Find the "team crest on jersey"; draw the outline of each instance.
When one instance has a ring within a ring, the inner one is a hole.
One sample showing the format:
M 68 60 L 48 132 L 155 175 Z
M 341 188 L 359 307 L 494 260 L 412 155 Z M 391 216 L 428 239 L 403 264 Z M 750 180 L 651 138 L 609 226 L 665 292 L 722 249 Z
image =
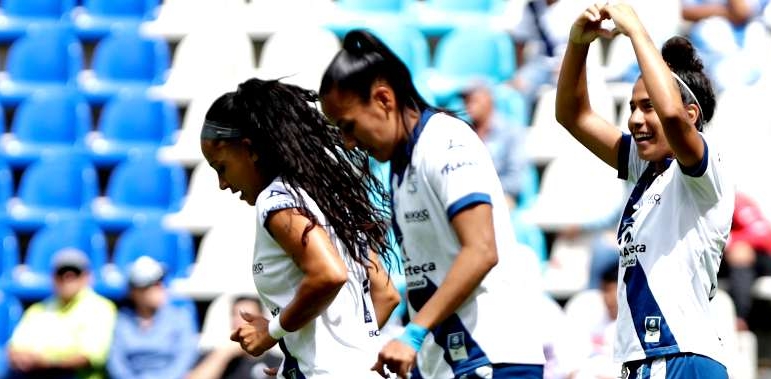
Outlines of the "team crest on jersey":
M 448 334 L 447 339 L 448 352 L 450 357 L 453 361 L 460 361 L 468 359 L 468 355 L 465 343 L 465 337 L 463 332 L 457 332 Z
M 649 316 L 645 318 L 645 335 L 644 342 L 649 343 L 658 343 L 660 340 L 661 330 L 660 332 L 661 324 L 661 317 L 657 316 Z

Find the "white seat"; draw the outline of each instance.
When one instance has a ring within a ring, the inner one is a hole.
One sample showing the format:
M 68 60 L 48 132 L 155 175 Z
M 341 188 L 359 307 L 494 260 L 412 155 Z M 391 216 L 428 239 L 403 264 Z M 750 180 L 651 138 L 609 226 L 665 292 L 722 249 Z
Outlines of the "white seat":
M 531 222 L 545 230 L 557 231 L 568 227 L 602 223 L 618 215 L 626 199 L 627 189 L 625 182 L 618 179 L 616 171 L 582 147 L 562 154 L 547 165 L 544 171 L 539 192 L 531 209 L 524 210 L 522 216 L 527 222 Z
M 231 23 L 242 15 L 246 5 L 244 0 L 165 0 L 158 6 L 157 15 L 153 20 L 142 23 L 140 27 L 142 31 L 147 34 L 164 38 L 171 41 L 178 41 L 186 35 L 200 27 L 201 23 L 218 27 Z
M 311 27 L 298 27 L 291 29 L 284 29 L 277 31 L 268 38 L 262 48 L 256 74 L 261 79 L 279 79 L 283 82 L 297 85 L 310 90 L 318 90 L 324 72 L 333 58 L 341 48 L 340 41 L 334 33 L 326 29 Z
M 214 169 L 209 166 L 207 162 L 201 162 L 193 169 L 190 179 L 190 183 L 182 207 L 178 212 L 169 214 L 164 217 L 163 223 L 168 227 L 185 229 L 193 234 L 202 235 L 208 232 L 213 226 L 222 221 L 233 217 L 233 215 L 246 215 L 255 213 L 254 208 L 239 199 L 229 191 L 220 190 L 218 178 Z
M 589 279 L 589 269 L 591 257 L 592 234 L 586 234 L 573 238 L 558 237 L 552 245 L 549 261 L 544 269 L 543 280 L 545 290 L 556 299 L 567 299 L 588 287 Z
M 152 92 L 181 104 L 186 104 L 199 95 L 209 93 L 235 89 L 237 84 L 249 78 L 254 73 L 255 59 L 254 47 L 250 38 L 244 31 L 236 27 L 208 25 L 192 32 L 184 37 L 176 48 L 171 68 L 166 82 L 162 85 L 151 88 Z
M 281 30 L 314 27 L 319 27 L 326 21 L 330 19 L 335 7 L 334 1 L 330 0 L 250 0 L 244 12 L 243 27 L 252 39 L 264 40 L 276 32 Z M 309 34 L 307 38 L 313 38 Z
M 211 105 L 215 99 L 223 94 L 227 89 L 218 92 L 204 93 L 191 100 L 185 112 L 181 128 L 175 133 L 173 145 L 167 146 L 162 146 L 158 151 L 158 157 L 160 161 L 177 163 L 188 168 L 192 168 L 205 161 L 200 146 L 200 135 L 205 115 Z M 229 90 L 236 90 L 235 86 Z
M 219 295 L 226 292 L 245 292 L 254 291 L 254 285 L 251 271 L 256 228 L 256 212 L 253 207 L 244 205 L 235 212 L 219 209 L 215 211 L 226 216 L 218 221 L 202 238 L 190 276 L 173 283 L 172 290 L 195 299 L 210 300 Z
M 736 313 L 733 301 L 729 295 L 723 289 L 718 289 L 715 296 L 710 302 L 710 308 L 719 335 L 724 344 L 727 355 L 727 368 L 729 373 L 729 377 L 735 379 L 753 379 L 757 377 L 757 354 L 756 337 L 752 332 L 748 331 L 739 332 L 736 328 Z
M 525 144 L 526 154 L 537 164 L 546 164 L 557 156 L 570 151 L 586 149 L 568 133 L 562 125 L 557 122 L 555 114 L 556 89 L 552 88 L 540 94 L 532 118 L 532 125 L 528 130 L 527 143 Z M 595 111 L 611 123 L 615 121 L 615 108 L 613 100 L 603 83 L 595 82 L 589 88 L 591 105 Z

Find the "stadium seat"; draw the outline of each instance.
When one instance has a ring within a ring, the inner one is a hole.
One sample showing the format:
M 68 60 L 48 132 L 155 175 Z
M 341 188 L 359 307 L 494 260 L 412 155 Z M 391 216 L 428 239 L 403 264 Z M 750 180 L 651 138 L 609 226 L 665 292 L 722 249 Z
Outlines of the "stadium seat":
M 18 241 L 13 231 L 6 227 L 0 227 L 0 255 L 0 292 L 9 286 L 10 286 L 13 273 L 19 263 L 20 255 Z M 0 334 L 0 345 L 2 342 L 2 337 Z
M 72 218 L 62 218 L 48 223 L 33 234 L 28 246 L 24 263 L 13 272 L 13 282 L 8 291 L 23 300 L 38 300 L 52 294 L 51 268 L 50 264 L 54 254 L 64 248 L 76 248 L 82 251 L 89 257 L 93 280 L 98 284 L 102 279 L 102 270 L 107 260 L 107 248 L 105 236 L 101 229 L 89 218 L 76 217 Z
M 93 53 L 92 70 L 84 71 L 79 78 L 79 84 L 80 88 L 91 102 L 101 104 L 107 101 L 116 94 L 128 90 L 145 90 L 152 85 L 161 85 L 165 80 L 166 72 L 169 67 L 170 55 L 168 44 L 164 40 L 143 36 L 135 29 L 121 29 L 113 32 L 98 42 Z
M 193 169 L 204 160 L 200 145 L 200 138 L 201 130 L 206 113 L 215 99 L 224 93 L 224 89 L 223 92 L 212 92 L 199 95 L 192 99 L 186 109 L 181 128 L 174 133 L 172 145 L 161 146 L 158 151 L 158 159 L 164 162 L 169 162 L 182 165 L 187 168 Z
M 23 313 L 23 307 L 20 301 L 10 293 L 6 293 L 0 290 L 0 377 L 4 378 L 8 376 L 9 367 L 7 355 L 7 344 L 13 334 L 13 332 Z
M 515 232 L 516 238 L 518 242 L 531 248 L 542 266 L 543 268 L 548 259 L 548 255 L 546 238 L 542 230 L 534 224 L 524 221 L 521 216 L 522 212 L 515 209 L 510 215 L 510 219 Z
M 90 109 L 85 101 L 76 91 L 69 89 L 51 91 L 39 91 L 34 93 L 17 108 L 8 134 L 4 135 L 0 142 L 0 152 L 7 162 L 14 167 L 25 167 L 47 152 L 65 152 L 75 149 L 82 149 L 85 136 L 90 132 L 92 126 Z
M 52 90 L 70 86 L 76 86 L 78 73 L 83 69 L 83 49 L 69 27 L 56 25 L 32 24 L 26 34 L 13 42 L 10 47 L 6 59 L 6 70 L 0 80 L 0 97 L 5 105 L 16 105 L 32 93 L 38 90 Z
M 8 201 L 8 207 L 9 225 L 16 230 L 28 231 L 37 229 L 47 222 L 88 213 L 90 204 L 96 197 L 99 192 L 96 171 L 86 155 L 73 152 L 53 152 L 46 153 L 38 160 L 29 165 L 21 175 L 19 186 L 16 196 Z
M 404 23 L 409 15 L 406 11 L 410 4 L 415 0 L 378 0 L 374 1 L 362 0 L 340 0 L 335 3 L 335 6 L 325 26 L 341 37 L 350 30 L 365 27 L 398 25 Z
M 165 83 L 151 88 L 152 93 L 164 98 L 172 100 L 180 104 L 187 104 L 193 99 L 203 94 L 228 90 L 234 90 L 238 84 L 254 74 L 255 60 L 254 48 L 251 40 L 243 30 L 235 27 L 225 26 L 212 26 L 199 28 L 185 36 L 179 43 L 175 50 L 174 58 Z
M 514 45 L 509 35 L 503 32 L 490 29 L 483 26 L 472 28 L 460 28 L 454 30 L 439 40 L 434 57 L 433 69 L 428 71 L 425 79 L 430 89 L 437 97 L 437 101 L 441 104 L 446 104 L 452 95 L 457 94 L 462 87 L 471 79 L 480 77 L 488 79 L 494 83 L 498 83 L 508 79 L 514 74 L 516 63 L 514 59 Z
M 80 39 L 87 41 L 95 41 L 104 37 L 117 28 L 130 28 L 137 29 L 142 22 L 153 19 L 160 0 L 83 0 L 82 6 L 75 8 L 70 16 L 71 20 Z
M 187 277 L 190 273 L 194 256 L 193 240 L 190 234 L 180 230 L 173 230 L 163 227 L 158 219 L 150 219 L 150 220 L 133 225 L 118 236 L 114 250 L 112 262 L 105 267 L 110 274 L 105 274 L 104 286 L 100 292 L 113 299 L 118 299 L 124 297 L 127 287 L 127 273 L 132 263 L 138 258 L 144 255 L 151 257 L 163 265 L 165 271 L 164 282 L 168 284 L 178 279 Z
M 7 221 L 7 202 L 14 197 L 14 181 L 12 169 L 10 167 L 4 160 L 0 158 L 0 219 L 3 223 Z
M 404 23 L 393 23 L 367 27 L 373 34 L 384 42 L 406 65 L 409 68 L 413 78 L 419 77 L 429 66 L 430 56 L 430 51 L 428 41 L 419 30 Z
M 0 8 L 0 18 L 4 21 L 0 23 L 0 41 L 5 42 L 9 42 L 24 35 L 31 24 L 53 24 L 59 22 L 63 17 L 67 13 L 75 6 L 75 0 L 4 0 Z
M 336 1 L 332 0 L 252 0 L 248 2 L 242 20 L 243 26 L 252 39 L 265 40 L 278 31 L 321 27 L 333 17 L 336 7 Z M 303 9 L 299 13 L 298 9 Z
M 163 0 L 159 6 L 154 19 L 144 21 L 138 29 L 144 34 L 162 38 L 168 41 L 178 41 L 182 39 L 188 34 L 202 27 L 199 20 L 206 19 L 208 24 L 219 26 L 225 26 L 231 24 L 236 20 L 240 20 L 245 14 L 246 0 Z
M 255 213 L 254 209 L 228 191 L 223 191 L 219 188 L 217 175 L 214 169 L 209 166 L 207 162 L 201 162 L 192 171 L 187 192 L 181 209 L 177 212 L 164 216 L 164 225 L 174 228 L 181 228 L 197 235 L 203 235 L 220 220 L 229 217 L 236 213 L 250 212 Z
M 186 192 L 187 180 L 184 170 L 181 166 L 160 163 L 153 154 L 139 154 L 130 157 L 116 166 L 112 171 L 108 180 L 106 191 L 106 196 L 96 199 L 92 207 L 94 216 L 101 227 L 108 231 L 118 231 L 123 230 L 135 223 L 162 217 L 166 214 L 175 212 L 179 210 Z
M 203 300 L 210 300 L 224 292 L 254 292 L 254 285 L 251 268 L 256 230 L 256 218 L 254 212 L 242 213 L 240 212 L 226 219 L 219 220 L 203 237 L 199 245 L 197 255 L 189 277 L 178 280 L 172 283 L 171 288 L 173 292 Z M 250 210 L 255 208 L 243 207 Z
M 423 33 L 431 37 L 440 37 L 458 28 L 467 28 L 477 26 L 482 26 L 486 27 L 492 24 L 493 16 L 503 11 L 507 2 L 499 0 L 428 0 L 420 2 L 415 2 L 411 8 L 412 20 Z
M 283 77 L 282 82 L 294 84 L 307 89 L 318 90 L 324 72 L 333 58 L 341 48 L 340 42 L 337 36 L 329 30 L 320 28 L 299 27 L 294 29 L 288 29 L 277 31 L 267 39 L 262 49 L 257 69 L 256 76 L 262 79 L 279 79 Z
M 111 166 L 123 161 L 132 154 L 156 154 L 158 147 L 171 145 L 174 134 L 179 126 L 177 110 L 173 103 L 164 100 L 152 98 L 142 91 L 133 91 L 116 95 L 103 109 L 95 132 L 89 134 L 86 140 L 86 147 L 95 165 L 100 166 Z

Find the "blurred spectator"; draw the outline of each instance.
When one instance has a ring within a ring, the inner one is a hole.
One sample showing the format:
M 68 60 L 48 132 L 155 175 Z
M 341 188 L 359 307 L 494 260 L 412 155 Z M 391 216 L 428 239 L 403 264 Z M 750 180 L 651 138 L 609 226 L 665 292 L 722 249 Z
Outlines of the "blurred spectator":
M 613 347 L 616 330 L 616 319 L 618 310 L 617 299 L 618 265 L 607 266 L 602 276 L 599 292 L 602 299 L 600 308 L 594 301 L 575 301 L 570 307 L 568 315 L 571 319 L 572 325 L 582 328 L 591 344 L 591 352 L 588 359 L 584 359 L 572 379 L 613 379 L 618 378 L 621 371 L 621 364 L 613 361 Z
M 751 310 L 753 297 L 752 292 L 752 287 L 755 280 L 759 275 L 771 275 L 771 222 L 765 218 L 753 200 L 741 193 L 737 193 L 730 235 L 726 245 L 724 259 L 728 268 L 729 286 L 729 292 L 736 307 L 738 330 L 747 330 L 746 321 Z
M 197 365 L 188 375 L 186 379 L 265 379 L 273 377 L 266 374 L 263 369 L 270 368 L 276 368 L 280 366 L 282 358 L 269 351 L 259 357 L 254 357 L 245 352 L 238 343 L 226 339 L 222 345 L 207 352 Z M 247 322 L 239 315 L 241 311 L 257 316 L 262 316 L 263 312 L 262 304 L 257 297 L 241 296 L 233 300 L 230 312 L 230 329 L 234 330 Z
M 128 275 L 129 287 L 129 304 L 119 310 L 114 332 L 113 342 L 107 364 L 108 372 L 112 379 L 182 379 L 193 366 L 197 357 L 197 329 L 189 312 L 171 303 L 163 281 L 164 270 L 160 263 L 147 256 L 141 256 L 130 266 Z
M 495 101 L 491 83 L 478 79 L 470 82 L 462 92 L 462 96 L 465 108 L 470 120 L 472 127 L 480 138 L 484 142 L 490 153 L 509 205 L 513 207 L 522 182 L 525 169 L 529 163 L 524 150 L 525 131 L 522 126 L 517 124 L 495 109 Z
M 693 23 L 690 30 L 690 36 L 695 46 L 699 49 L 705 65 L 714 81 L 718 90 L 723 90 L 732 85 L 751 85 L 758 79 L 766 62 L 765 56 L 767 40 L 767 32 L 761 20 L 762 11 L 768 0 L 682 0 L 682 18 Z
M 63 249 L 55 254 L 52 260 L 52 270 L 54 289 L 54 296 L 28 307 L 14 332 L 9 345 L 9 361 L 12 369 L 11 378 L 33 378 L 37 379 L 54 378 L 69 378 L 100 379 L 104 377 L 104 369 L 116 316 L 114 304 L 91 289 L 90 261 L 84 252 L 73 249 Z

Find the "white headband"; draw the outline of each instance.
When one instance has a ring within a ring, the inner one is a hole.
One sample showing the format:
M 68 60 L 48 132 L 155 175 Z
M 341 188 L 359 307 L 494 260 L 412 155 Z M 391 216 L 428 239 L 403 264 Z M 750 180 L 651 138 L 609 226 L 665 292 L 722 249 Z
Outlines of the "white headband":
M 672 70 L 672 75 L 685 89 L 688 93 L 694 100 L 699 111 L 699 117 L 702 122 L 702 129 L 704 124 L 703 119 L 703 111 L 701 106 L 697 98 L 693 92 L 687 84 L 673 71 Z

